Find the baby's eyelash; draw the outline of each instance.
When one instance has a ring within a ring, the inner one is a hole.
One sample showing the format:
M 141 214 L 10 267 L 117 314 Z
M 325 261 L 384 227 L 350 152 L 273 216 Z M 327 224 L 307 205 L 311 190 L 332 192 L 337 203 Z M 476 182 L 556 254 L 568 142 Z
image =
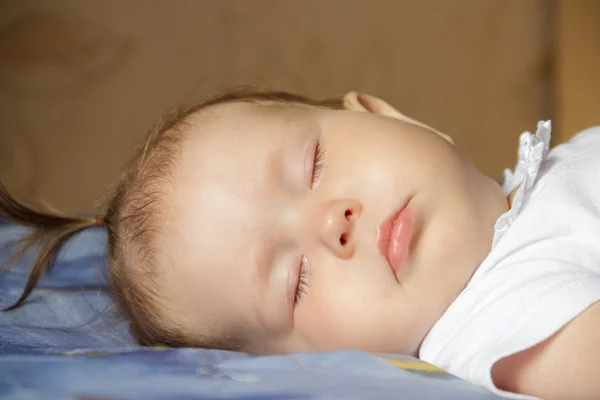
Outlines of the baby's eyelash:
M 319 184 L 320 182 L 322 170 L 325 165 L 324 158 L 324 152 L 321 147 L 320 142 L 316 139 L 312 174 L 311 187 L 313 188 Z M 306 293 L 308 286 L 308 282 L 306 268 L 307 259 L 303 255 L 301 263 L 294 301 L 294 307 L 298 304 L 302 298 Z
M 303 256 L 302 258 L 296 290 L 294 302 L 294 306 L 296 306 L 302 298 L 304 294 L 306 294 L 308 283 L 306 269 L 306 258 Z
M 324 159 L 324 152 L 322 149 L 319 141 L 316 141 L 316 145 L 313 166 L 313 171 L 311 183 L 311 187 L 316 187 L 321 180 L 321 176 L 322 170 L 325 164 Z

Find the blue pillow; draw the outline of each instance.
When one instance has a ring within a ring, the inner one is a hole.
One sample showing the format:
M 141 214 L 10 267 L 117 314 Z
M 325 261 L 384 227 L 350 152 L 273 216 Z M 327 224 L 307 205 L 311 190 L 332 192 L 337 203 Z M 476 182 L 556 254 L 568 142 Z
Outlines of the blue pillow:
M 135 344 L 129 331 L 127 322 L 118 311 L 116 304 L 110 299 L 110 286 L 107 279 L 106 248 L 106 232 L 102 229 L 92 228 L 77 235 L 64 246 L 51 273 L 43 277 L 30 296 L 20 308 L 9 312 L 0 312 L 0 346 L 23 347 L 41 347 L 62 349 L 85 348 L 116 348 L 129 347 Z M 23 256 L 0 280 L 0 307 L 4 308 L 12 304 L 19 298 L 36 255 L 36 249 Z M 25 229 L 5 224 L 0 224 L 0 265 L 4 268 L 14 248 L 14 241 L 26 233 Z

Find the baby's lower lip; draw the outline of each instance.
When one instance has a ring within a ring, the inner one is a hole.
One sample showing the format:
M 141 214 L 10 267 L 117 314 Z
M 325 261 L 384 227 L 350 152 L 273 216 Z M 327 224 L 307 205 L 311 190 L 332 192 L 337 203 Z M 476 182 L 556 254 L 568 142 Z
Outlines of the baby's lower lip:
M 386 259 L 392 270 L 398 280 L 398 272 L 408 256 L 409 246 L 412 234 L 412 218 L 410 210 L 407 205 L 394 213 L 381 224 L 378 243 L 380 251 Z

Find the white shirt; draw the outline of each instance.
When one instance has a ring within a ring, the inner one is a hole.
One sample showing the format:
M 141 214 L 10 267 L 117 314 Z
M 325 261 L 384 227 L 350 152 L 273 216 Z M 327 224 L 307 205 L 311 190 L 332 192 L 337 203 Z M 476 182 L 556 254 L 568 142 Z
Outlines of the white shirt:
M 492 384 L 491 367 L 502 358 L 532 347 L 550 337 L 587 308 L 600 299 L 600 127 L 591 128 L 578 134 L 574 139 L 548 152 L 551 124 L 547 122 L 540 122 L 535 136 L 527 132 L 521 135 L 518 164 L 514 172 L 506 171 L 504 190 L 507 194 L 520 183 L 511 209 L 497 220 L 492 249 L 465 288 L 427 335 L 420 349 L 420 358 L 444 369 L 457 376 L 509 398 L 524 399 L 533 398 L 499 390 Z

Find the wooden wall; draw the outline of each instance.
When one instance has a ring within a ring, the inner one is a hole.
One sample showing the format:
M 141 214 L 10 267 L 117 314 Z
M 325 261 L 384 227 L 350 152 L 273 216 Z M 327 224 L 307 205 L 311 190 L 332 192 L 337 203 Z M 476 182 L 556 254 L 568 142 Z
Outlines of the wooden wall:
M 152 122 L 175 103 L 192 102 L 217 89 L 246 84 L 296 91 L 316 97 L 332 97 L 354 89 L 383 96 L 405 113 L 451 134 L 465 154 L 486 173 L 500 177 L 503 168 L 515 165 L 518 134 L 534 127 L 539 119 L 552 117 L 551 64 L 553 56 L 551 1 L 538 0 L 371 0 L 306 0 L 300 1 L 244 0 L 109 0 L 94 2 L 73 0 L 1 2 L 0 7 L 0 177 L 15 193 L 36 195 L 58 208 L 72 212 L 88 212 L 118 174 Z M 563 115 L 564 126 L 578 126 Z M 565 64 L 564 68 L 582 68 Z
M 557 21 L 556 38 L 557 46 L 556 69 L 556 94 L 555 98 L 556 112 L 556 125 L 557 141 L 565 141 L 576 133 L 591 126 L 600 125 L 600 1 L 592 0 L 560 0 L 557 4 Z

